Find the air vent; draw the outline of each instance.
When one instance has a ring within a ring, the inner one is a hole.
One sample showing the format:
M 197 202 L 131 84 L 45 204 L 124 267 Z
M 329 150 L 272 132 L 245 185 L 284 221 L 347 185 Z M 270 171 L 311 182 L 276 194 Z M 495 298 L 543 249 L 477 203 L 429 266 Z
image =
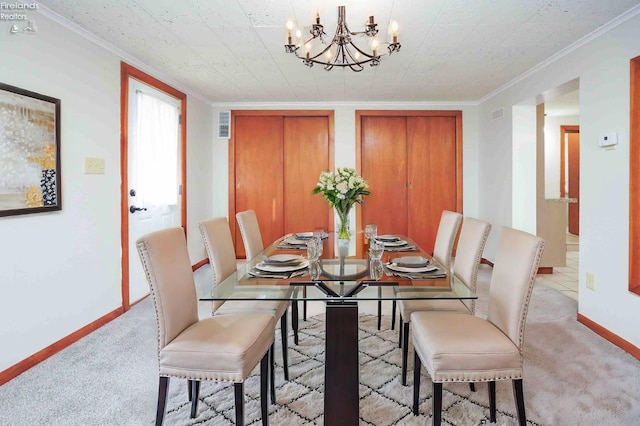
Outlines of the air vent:
M 230 139 L 230 111 L 220 111 L 218 121 L 218 138 L 226 139 Z
M 493 120 L 499 119 L 499 118 L 503 117 L 504 113 L 504 108 L 500 108 L 498 109 L 493 111 L 491 114 Z

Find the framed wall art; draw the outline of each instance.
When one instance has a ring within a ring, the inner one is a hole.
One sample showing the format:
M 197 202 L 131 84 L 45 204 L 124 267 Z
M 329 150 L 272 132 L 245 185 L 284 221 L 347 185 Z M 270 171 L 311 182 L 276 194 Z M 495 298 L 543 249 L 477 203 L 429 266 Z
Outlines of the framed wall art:
M 61 210 L 60 138 L 60 100 L 12 86 L 0 83 L 0 217 Z

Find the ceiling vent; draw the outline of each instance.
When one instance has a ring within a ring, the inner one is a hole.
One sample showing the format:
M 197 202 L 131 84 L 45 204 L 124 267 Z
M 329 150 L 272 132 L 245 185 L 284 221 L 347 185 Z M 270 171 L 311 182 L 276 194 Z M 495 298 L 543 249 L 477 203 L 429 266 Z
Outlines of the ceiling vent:
M 504 108 L 500 108 L 498 109 L 493 111 L 491 114 L 493 120 L 499 119 L 499 118 L 503 117 L 504 113 Z
M 220 111 L 218 119 L 218 138 L 226 139 L 230 139 L 230 111 Z

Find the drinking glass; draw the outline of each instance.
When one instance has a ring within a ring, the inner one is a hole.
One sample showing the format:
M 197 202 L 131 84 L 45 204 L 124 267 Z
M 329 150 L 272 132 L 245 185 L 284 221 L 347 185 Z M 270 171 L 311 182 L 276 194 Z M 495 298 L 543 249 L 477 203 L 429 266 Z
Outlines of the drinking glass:
M 306 247 L 307 251 L 307 257 L 310 262 L 317 261 L 320 257 L 322 253 L 322 248 L 323 244 L 321 239 L 316 238 L 312 238 L 307 241 Z
M 323 248 L 324 244 L 323 239 L 326 235 L 326 233 L 324 229 L 318 228 L 313 231 L 313 236 L 312 238 L 317 241 L 318 247 L 318 257 L 321 257 L 323 253 Z
M 311 279 L 311 280 L 315 281 L 319 279 L 321 275 L 322 271 L 320 263 L 318 260 L 315 260 L 310 262 L 309 267 L 309 275 Z
M 367 224 L 365 227 L 365 236 L 369 241 L 377 237 L 377 225 L 375 224 Z
M 369 251 L 369 255 L 372 260 L 377 260 L 379 261 L 382 257 L 384 250 L 384 245 L 382 241 L 379 241 L 375 239 L 371 239 L 370 242 Z
M 371 259 L 369 265 L 370 273 L 369 271 L 370 278 L 374 280 L 378 280 L 382 277 L 383 269 L 383 265 L 382 261 L 378 259 L 378 260 Z

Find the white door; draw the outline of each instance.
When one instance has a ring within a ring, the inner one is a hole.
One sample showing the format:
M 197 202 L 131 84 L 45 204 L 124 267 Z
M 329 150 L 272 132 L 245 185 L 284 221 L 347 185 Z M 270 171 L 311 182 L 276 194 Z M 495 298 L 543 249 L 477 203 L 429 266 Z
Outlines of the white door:
M 180 174 L 179 142 L 180 128 L 180 101 L 130 77 L 128 99 L 129 110 L 128 123 L 128 157 L 129 237 L 129 302 L 134 303 L 149 294 L 149 287 L 144 274 L 135 243 L 139 237 L 154 231 L 180 225 Z

